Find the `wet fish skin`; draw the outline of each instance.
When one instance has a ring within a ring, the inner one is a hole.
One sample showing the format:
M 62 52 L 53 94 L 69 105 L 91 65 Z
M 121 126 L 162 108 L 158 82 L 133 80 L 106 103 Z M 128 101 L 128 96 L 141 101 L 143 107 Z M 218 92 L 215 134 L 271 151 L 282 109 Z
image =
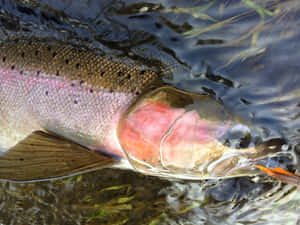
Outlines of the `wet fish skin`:
M 122 147 L 127 154 L 127 159 L 136 170 L 146 174 L 168 177 L 172 177 L 184 179 L 197 179 L 218 178 L 253 175 L 257 173 L 253 165 L 253 160 L 263 154 L 264 146 L 251 147 L 240 149 L 233 148 L 225 145 L 220 142 L 223 136 L 232 129 L 246 126 L 237 122 L 230 114 L 225 111 L 224 107 L 209 96 L 195 94 L 176 89 L 176 88 L 166 86 L 156 89 L 146 94 L 131 106 L 122 117 L 118 127 L 118 139 Z
M 6 165 L 0 171 L 0 179 L 14 180 L 13 173 L 18 172 L 18 180 L 39 179 L 46 179 L 47 177 L 64 176 L 69 172 L 78 172 L 77 166 L 92 169 L 87 156 L 84 160 L 72 147 L 76 149 L 99 150 L 108 154 L 122 157 L 130 163 L 129 168 L 151 175 L 189 179 L 196 179 L 253 175 L 253 167 L 250 160 L 261 154 L 262 148 L 251 147 L 237 150 L 224 145 L 218 141 L 229 128 L 237 123 L 224 109 L 222 105 L 210 97 L 186 92 L 164 85 L 160 76 L 149 70 L 141 70 L 97 55 L 89 51 L 75 48 L 68 45 L 47 44 L 39 41 L 4 42 L 0 47 L 0 147 L 4 150 L 13 149 L 0 158 L 0 165 Z M 116 162 L 102 155 L 95 160 L 95 168 L 110 165 Z M 56 153 L 59 148 L 60 155 L 70 158 L 60 164 L 64 172 L 57 173 Z M 51 171 L 44 167 L 42 172 L 38 175 L 33 174 L 35 167 L 46 163 L 42 160 L 50 160 Z M 27 147 L 32 145 L 35 152 L 42 151 L 31 156 L 31 149 Z M 66 166 L 74 159 L 79 164 Z M 19 166 L 16 170 L 12 162 Z M 57 137 L 61 142 L 55 144 Z M 30 170 L 25 169 L 31 165 Z
M 3 43 L 0 48 L 0 118 L 0 145 L 1 149 L 7 149 L 14 145 L 36 130 L 48 130 L 61 135 L 92 149 L 105 149 L 108 141 L 110 145 L 110 153 L 122 155 L 121 150 L 111 144 L 109 132 L 113 132 L 112 121 L 117 121 L 120 114 L 129 105 L 142 93 L 146 91 L 150 86 L 160 82 L 160 77 L 151 70 L 141 71 L 134 67 L 130 67 L 118 62 L 114 62 L 83 49 L 77 49 L 69 45 L 63 45 L 47 44 L 40 41 L 32 41 L 22 40 L 20 41 L 11 41 Z

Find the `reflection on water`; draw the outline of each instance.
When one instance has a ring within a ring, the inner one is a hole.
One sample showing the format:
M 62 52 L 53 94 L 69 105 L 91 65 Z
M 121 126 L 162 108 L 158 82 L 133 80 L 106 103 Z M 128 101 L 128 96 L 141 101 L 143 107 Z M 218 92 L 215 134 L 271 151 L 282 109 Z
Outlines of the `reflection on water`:
M 14 36 L 37 37 L 60 40 L 77 45 L 83 45 L 94 50 L 121 57 L 126 61 L 149 67 L 165 75 L 165 81 L 182 89 L 211 95 L 221 101 L 229 112 L 253 128 L 264 142 L 274 144 L 283 151 L 292 152 L 294 165 L 284 157 L 278 157 L 277 162 L 293 171 L 299 169 L 297 158 L 299 151 L 300 114 L 299 89 L 300 80 L 299 49 L 299 0 L 273 0 L 199 1 L 154 0 L 148 1 L 127 0 L 123 1 L 71 0 L 57 1 L 41 0 L 23 0 L 15 1 L 3 0 L 0 4 L 0 39 L 4 40 Z M 25 184 L 17 184 L 4 182 L 0 183 L 0 223 L 7 224 L 180 224 L 299 224 L 300 193 L 294 187 L 280 183 L 264 176 L 194 182 L 182 181 L 167 181 L 152 177 L 148 177 L 132 172 L 107 169 L 75 177 L 54 181 Z

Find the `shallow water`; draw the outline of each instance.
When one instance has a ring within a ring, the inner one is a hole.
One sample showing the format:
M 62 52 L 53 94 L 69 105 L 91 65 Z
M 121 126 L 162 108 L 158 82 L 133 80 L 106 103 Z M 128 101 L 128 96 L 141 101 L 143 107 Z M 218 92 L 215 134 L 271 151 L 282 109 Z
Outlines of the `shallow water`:
M 299 32 L 300 19 L 299 14 L 300 4 L 298 0 L 267 0 L 262 2 L 257 0 L 189 1 L 139 1 L 133 0 L 119 1 L 75 0 L 53 1 L 48 0 L 34 1 L 29 0 L 11 1 L 1 0 L 0 5 L 0 38 L 3 40 L 18 36 L 35 37 L 60 40 L 76 45 L 82 45 L 97 51 L 119 56 L 128 62 L 132 62 L 165 72 L 165 81 L 182 89 L 211 95 L 223 102 L 228 111 L 253 128 L 262 141 L 275 145 L 283 152 L 291 153 L 292 157 L 277 156 L 276 160 L 281 166 L 297 172 L 299 168 L 298 158 L 299 152 L 300 113 L 299 102 L 300 67 L 299 60 L 300 53 Z M 0 183 L 0 224 L 195 224 L 300 224 L 300 193 L 295 187 L 281 183 L 263 175 L 231 179 L 190 182 L 186 181 L 168 181 L 131 172 L 114 169 L 107 169 L 61 180 L 22 184 L 4 182 Z

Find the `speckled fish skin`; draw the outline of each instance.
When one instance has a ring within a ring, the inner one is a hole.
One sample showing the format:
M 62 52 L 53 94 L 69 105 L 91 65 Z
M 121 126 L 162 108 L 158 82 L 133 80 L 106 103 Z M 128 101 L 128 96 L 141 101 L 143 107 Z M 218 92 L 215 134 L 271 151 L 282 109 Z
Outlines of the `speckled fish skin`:
M 69 45 L 56 45 L 33 41 L 10 41 L 2 44 L 0 50 L 0 149 L 6 150 L 36 130 L 48 130 L 64 136 L 92 149 L 106 150 L 110 153 L 122 155 L 121 151 L 108 140 L 112 137 L 114 123 L 120 115 L 137 97 L 160 79 L 157 74 L 149 70 L 142 71 L 118 62 L 113 62 L 89 51 L 75 48 Z

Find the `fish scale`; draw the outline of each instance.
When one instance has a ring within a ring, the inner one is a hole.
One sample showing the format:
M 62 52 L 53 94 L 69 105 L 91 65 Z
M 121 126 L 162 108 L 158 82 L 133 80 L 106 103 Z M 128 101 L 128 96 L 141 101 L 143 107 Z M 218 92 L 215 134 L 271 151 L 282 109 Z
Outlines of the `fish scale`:
M 12 41 L 1 46 L 0 51 L 0 148 L 7 149 L 26 137 L 35 130 L 48 130 L 64 136 L 92 149 L 100 149 L 104 147 L 110 131 L 110 126 L 131 103 L 135 101 L 139 94 L 144 92 L 152 85 L 160 81 L 160 77 L 152 71 L 141 71 L 118 62 L 114 62 L 85 50 L 80 50 L 68 45 L 64 46 L 54 45 L 38 42 L 20 41 L 16 43 Z

